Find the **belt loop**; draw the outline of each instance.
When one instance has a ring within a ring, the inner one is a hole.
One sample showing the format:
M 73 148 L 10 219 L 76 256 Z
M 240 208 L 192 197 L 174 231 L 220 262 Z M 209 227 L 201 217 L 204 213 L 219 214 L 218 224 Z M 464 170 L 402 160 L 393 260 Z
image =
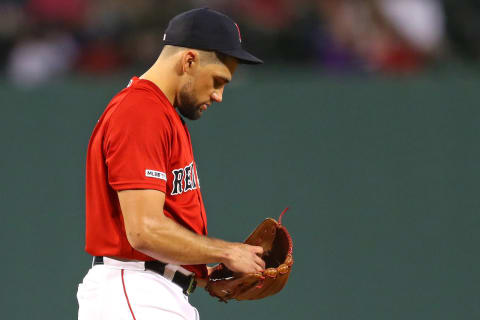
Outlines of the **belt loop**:
M 179 268 L 179 266 L 168 264 L 167 264 L 164 271 L 163 276 L 169 280 L 172 281 L 175 275 Z

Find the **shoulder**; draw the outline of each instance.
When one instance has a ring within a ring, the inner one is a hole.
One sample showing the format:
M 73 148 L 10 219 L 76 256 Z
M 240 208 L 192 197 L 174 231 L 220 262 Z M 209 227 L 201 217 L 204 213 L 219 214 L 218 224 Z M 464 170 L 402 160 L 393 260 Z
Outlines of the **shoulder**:
M 110 125 L 119 125 L 125 128 L 134 126 L 149 127 L 172 127 L 172 113 L 173 107 L 153 89 L 139 81 L 121 91 L 112 101 L 115 104 L 112 109 L 110 120 Z

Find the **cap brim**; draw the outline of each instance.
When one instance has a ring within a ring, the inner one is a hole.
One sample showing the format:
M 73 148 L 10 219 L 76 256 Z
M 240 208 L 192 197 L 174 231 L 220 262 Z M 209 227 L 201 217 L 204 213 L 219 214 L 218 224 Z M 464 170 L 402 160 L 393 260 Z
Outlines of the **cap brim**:
M 243 49 L 239 48 L 240 49 L 230 50 L 215 50 L 217 51 L 224 54 L 231 56 L 239 60 L 239 63 L 246 64 L 263 64 L 264 62 Z

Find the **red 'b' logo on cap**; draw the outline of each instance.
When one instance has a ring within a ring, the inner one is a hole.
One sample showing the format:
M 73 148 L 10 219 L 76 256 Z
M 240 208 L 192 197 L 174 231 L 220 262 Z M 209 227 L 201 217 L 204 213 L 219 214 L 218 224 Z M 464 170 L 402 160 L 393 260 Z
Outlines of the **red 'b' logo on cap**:
M 243 42 L 242 41 L 241 35 L 239 27 L 237 23 L 234 23 L 238 33 L 239 38 L 239 42 Z

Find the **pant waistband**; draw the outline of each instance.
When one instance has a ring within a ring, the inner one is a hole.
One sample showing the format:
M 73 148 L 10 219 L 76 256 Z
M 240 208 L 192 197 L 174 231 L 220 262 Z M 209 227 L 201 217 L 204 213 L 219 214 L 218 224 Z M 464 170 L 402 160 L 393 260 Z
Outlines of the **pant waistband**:
M 194 292 L 197 283 L 196 281 L 195 274 L 178 265 L 168 264 L 158 261 L 150 261 L 126 262 L 102 256 L 95 256 L 93 259 L 93 265 L 110 265 L 118 267 L 126 266 L 127 264 L 131 264 L 136 270 L 149 270 L 159 274 L 160 275 L 176 284 L 182 288 L 185 295 L 189 295 Z

